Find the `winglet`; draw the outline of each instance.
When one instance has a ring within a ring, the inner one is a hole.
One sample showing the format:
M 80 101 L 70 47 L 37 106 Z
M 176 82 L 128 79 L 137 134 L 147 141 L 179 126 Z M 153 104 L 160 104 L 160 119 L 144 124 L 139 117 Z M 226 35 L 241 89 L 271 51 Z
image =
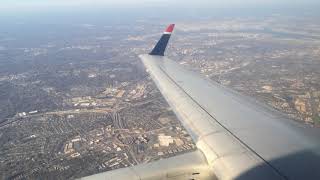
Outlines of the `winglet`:
M 156 45 L 153 49 L 149 54 L 149 55 L 153 55 L 164 56 L 164 53 L 167 46 L 169 40 L 171 36 L 171 34 L 173 31 L 175 24 L 170 24 L 166 29 L 162 36 Z

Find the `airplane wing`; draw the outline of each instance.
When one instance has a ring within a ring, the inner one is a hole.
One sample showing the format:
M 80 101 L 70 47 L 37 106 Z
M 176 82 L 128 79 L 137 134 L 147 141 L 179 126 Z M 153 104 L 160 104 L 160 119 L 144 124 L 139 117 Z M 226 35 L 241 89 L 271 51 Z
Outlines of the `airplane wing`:
M 285 179 L 320 179 L 320 137 L 319 129 L 288 119 L 280 113 L 260 103 L 249 97 L 244 96 L 196 73 L 184 68 L 176 62 L 164 56 L 165 49 L 175 25 L 170 25 L 150 54 L 139 56 L 153 80 L 175 113 L 195 142 L 198 149 L 196 152 L 184 154 L 185 166 L 177 164 L 172 167 L 172 163 L 176 162 L 175 158 L 181 158 L 183 155 L 151 163 L 140 165 L 137 169 L 133 167 L 121 169 L 92 176 L 82 179 L 99 179 L 127 179 L 120 176 L 114 176 L 114 173 L 125 174 L 129 171 L 140 179 L 239 179 Z M 180 174 L 187 175 L 174 178 L 171 173 Z M 193 173 L 201 173 L 201 178 L 192 176 Z M 158 177 L 159 171 L 163 173 Z

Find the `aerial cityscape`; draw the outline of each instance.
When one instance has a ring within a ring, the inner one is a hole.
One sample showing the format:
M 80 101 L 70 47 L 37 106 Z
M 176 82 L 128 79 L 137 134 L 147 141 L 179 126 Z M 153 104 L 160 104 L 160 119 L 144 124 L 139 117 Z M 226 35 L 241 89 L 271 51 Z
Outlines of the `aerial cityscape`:
M 189 34 L 175 37 L 174 48 L 172 56 L 179 60 L 181 64 L 188 66 L 201 73 L 211 79 L 256 99 L 280 111 L 294 119 L 303 121 L 316 126 L 320 124 L 320 76 L 319 67 L 320 63 L 319 59 L 320 51 L 320 26 L 311 19 L 304 18 L 282 17 L 276 15 L 259 21 L 244 19 L 231 19 L 220 21 L 193 23 L 182 23 L 179 27 L 183 33 Z M 197 48 L 194 48 L 194 44 L 197 44 Z
M 41 23 L 36 26 L 23 21 L 14 23 L 0 30 L 0 179 L 61 179 L 73 179 L 119 168 L 150 162 L 196 150 L 196 146 L 147 73 L 137 55 L 148 53 L 159 38 L 167 21 L 156 22 L 151 19 L 137 19 L 129 23 L 115 23 L 110 25 L 109 22 L 89 23 Z M 320 24 L 317 17 L 296 17 L 273 14 L 266 17 L 210 18 L 199 20 L 176 19 L 176 28 L 167 52 L 170 58 L 210 79 L 252 98 L 294 120 L 316 127 L 320 126 Z M 24 34 L 20 33 L 20 28 L 24 29 Z

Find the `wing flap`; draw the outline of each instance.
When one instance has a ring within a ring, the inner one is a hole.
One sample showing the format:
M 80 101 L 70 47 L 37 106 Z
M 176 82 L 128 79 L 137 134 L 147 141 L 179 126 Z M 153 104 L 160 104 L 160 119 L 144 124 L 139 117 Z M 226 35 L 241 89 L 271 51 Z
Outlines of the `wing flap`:
M 124 180 L 128 179 L 133 180 L 148 180 L 146 179 L 155 180 L 160 179 L 158 180 L 168 179 L 172 180 L 177 179 L 196 179 L 213 180 L 217 178 L 211 172 L 209 168 L 205 158 L 200 151 L 196 151 L 187 153 L 173 157 L 149 163 L 139 165 L 131 167 L 114 170 L 81 178 L 79 179 L 84 180 Z

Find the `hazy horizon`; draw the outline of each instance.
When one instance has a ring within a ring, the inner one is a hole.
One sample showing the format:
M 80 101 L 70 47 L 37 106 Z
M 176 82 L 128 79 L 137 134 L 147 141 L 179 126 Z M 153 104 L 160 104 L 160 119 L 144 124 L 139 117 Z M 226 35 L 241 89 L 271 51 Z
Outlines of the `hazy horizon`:
M 196 2 L 192 1 L 185 1 L 179 0 L 175 1 L 163 0 L 142 0 L 138 1 L 120 0 L 116 1 L 116 2 L 108 0 L 71 0 L 67 1 L 59 0 L 30 0 L 26 2 L 22 2 L 17 0 L 4 0 L 1 4 L 0 10 L 1 12 L 0 14 L 12 13 L 19 14 L 27 12 L 30 13 L 34 13 L 48 11 L 57 11 L 66 10 L 73 11 L 89 9 L 115 9 L 134 9 L 139 10 L 144 8 L 148 9 L 167 8 L 174 8 L 178 11 L 185 8 L 196 9 L 208 9 L 210 8 L 215 9 L 219 8 L 226 9 L 249 8 L 271 8 L 269 7 L 278 8 L 284 8 L 307 7 L 319 7 L 320 2 L 316 0 L 297 0 L 293 1 L 285 0 L 232 0 L 225 1 L 211 0 L 200 0 Z

